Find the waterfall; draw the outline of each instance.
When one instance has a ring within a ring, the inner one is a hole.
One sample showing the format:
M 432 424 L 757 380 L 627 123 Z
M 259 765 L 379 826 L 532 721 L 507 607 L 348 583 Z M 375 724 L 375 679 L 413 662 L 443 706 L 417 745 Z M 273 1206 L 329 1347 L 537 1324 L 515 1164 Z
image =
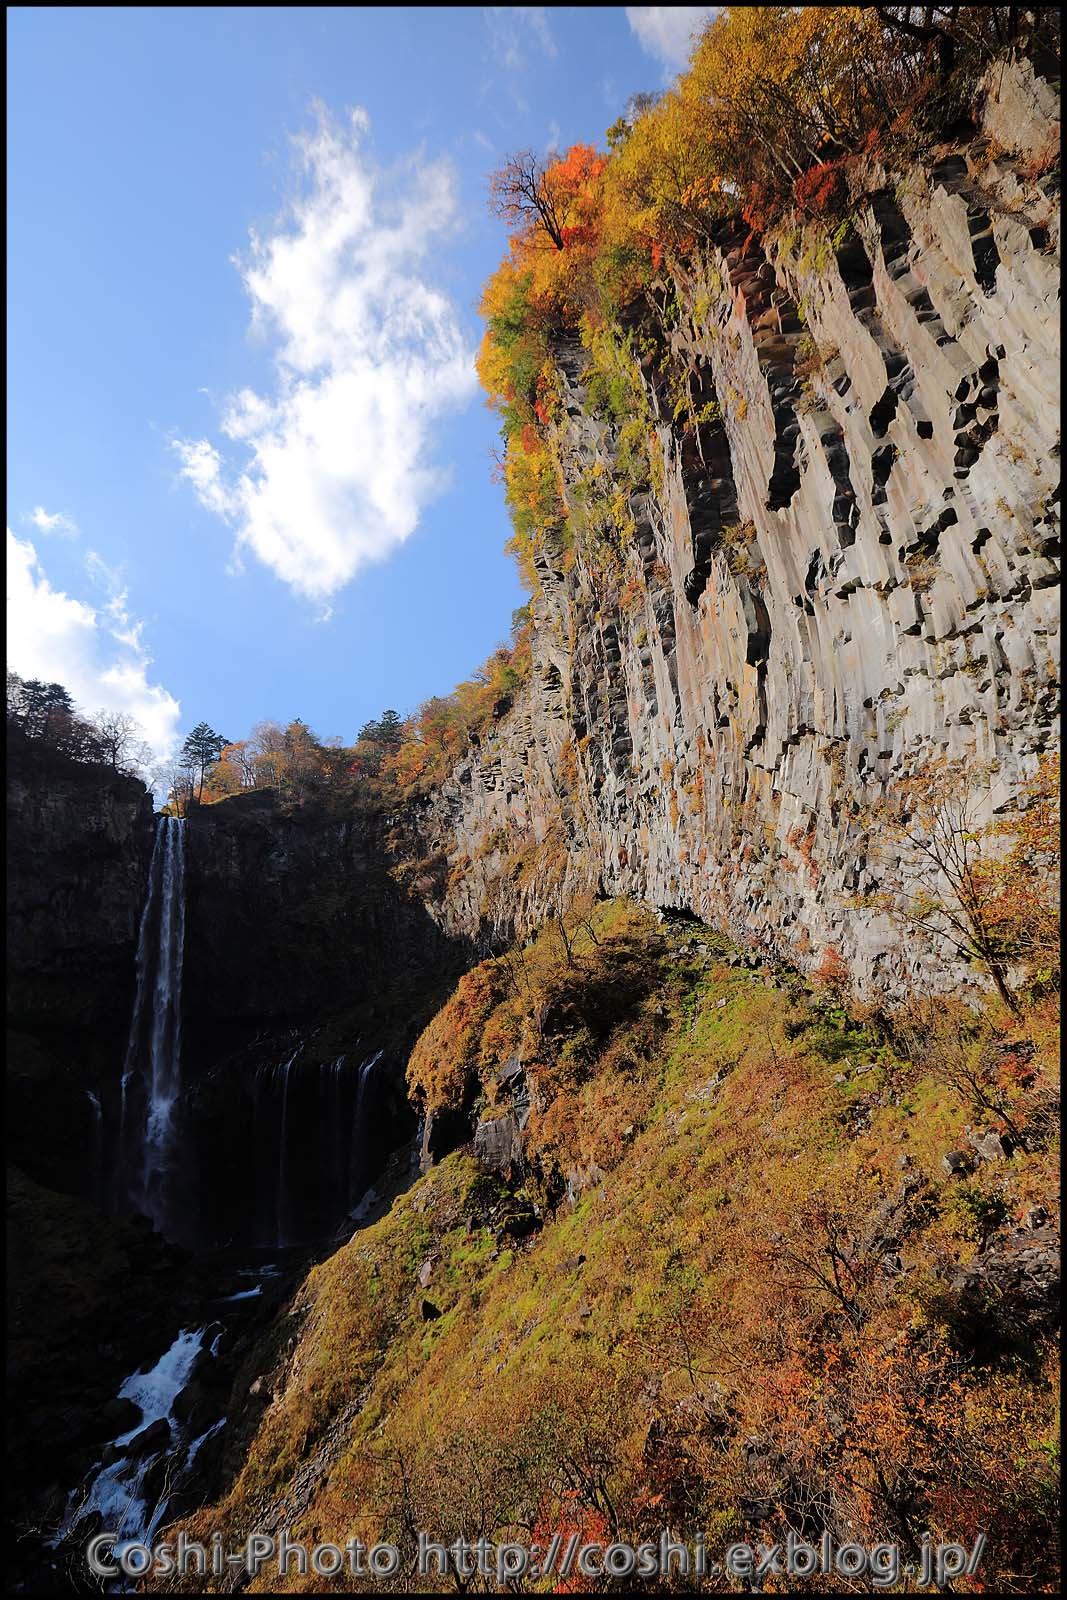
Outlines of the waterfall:
M 366 1186 L 363 1180 L 367 1164 L 363 1158 L 367 1132 L 365 1128 L 367 1089 L 372 1073 L 386 1051 L 379 1050 L 359 1068 L 359 1080 L 356 1086 L 356 1102 L 352 1112 L 352 1145 L 349 1163 L 348 1202 L 350 1206 L 359 1198 Z
M 89 1192 L 96 1203 L 103 1203 L 104 1185 L 103 1165 L 104 1161 L 104 1152 L 103 1109 L 100 1097 L 91 1090 L 86 1090 L 86 1095 L 91 1107 L 91 1137 L 89 1171 Z
M 290 1071 L 302 1048 L 302 1043 L 280 1069 L 282 1083 L 276 1204 L 276 1242 L 279 1247 L 284 1247 L 291 1242 L 289 1235 L 291 1228 L 291 1197 L 289 1193 L 289 1170 L 291 1162 L 288 1122 Z
M 113 1442 L 114 1459 L 107 1465 L 98 1462 L 86 1482 L 71 1494 L 63 1521 L 49 1542 L 54 1549 L 89 1518 L 100 1518 L 104 1527 L 126 1539 L 150 1539 L 161 1521 L 174 1488 L 180 1484 L 182 1467 L 188 1467 L 208 1434 L 187 1442 L 185 1430 L 172 1411 L 176 1398 L 188 1381 L 202 1347 L 206 1328 L 183 1330 L 151 1370 L 134 1372 L 118 1389 L 118 1398 L 130 1400 L 141 1413 L 140 1420 Z M 137 1449 L 138 1440 L 153 1424 L 166 1421 L 165 1438 L 153 1449 Z M 167 1453 L 174 1455 L 169 1469 L 164 1475 L 152 1471 Z M 218 1431 L 221 1421 L 208 1431 Z
M 181 1088 L 181 1000 L 185 913 L 184 872 L 185 863 L 184 824 L 181 819 L 164 816 L 159 819 L 150 867 L 148 888 L 139 932 L 137 956 L 137 985 L 121 1087 L 116 1209 L 132 1205 L 149 1216 L 160 1231 L 165 1231 L 174 1163 L 175 1111 Z
M 347 1191 L 347 1145 L 344 1122 L 344 1068 L 347 1057 L 343 1054 L 332 1061 L 323 1061 L 319 1067 L 318 1104 L 320 1149 L 322 1153 L 319 1175 L 320 1203 L 324 1214 L 328 1214 Z
M 248 1236 L 260 1247 L 286 1248 L 331 1236 L 364 1190 L 372 1140 L 373 1076 L 385 1052 L 380 1050 L 366 1060 L 350 1054 L 311 1059 L 308 1039 L 291 1045 L 283 1059 L 257 1064 L 250 1077 L 249 1098 L 252 1161 L 249 1188 Z

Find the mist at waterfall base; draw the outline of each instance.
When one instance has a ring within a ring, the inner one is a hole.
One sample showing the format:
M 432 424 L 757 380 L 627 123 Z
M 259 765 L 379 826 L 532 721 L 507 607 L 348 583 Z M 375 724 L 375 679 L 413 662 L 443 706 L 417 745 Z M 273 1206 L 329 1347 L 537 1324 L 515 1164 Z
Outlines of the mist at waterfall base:
M 157 826 L 138 938 L 136 990 L 121 1077 L 88 1094 L 87 1182 L 91 1194 L 108 1212 L 145 1215 L 165 1238 L 191 1249 L 277 1249 L 318 1243 L 341 1231 L 397 1142 L 387 1061 L 372 1040 L 353 1039 L 346 1050 L 323 1057 L 313 1029 L 265 1035 L 223 1063 L 204 1068 L 183 1049 L 182 983 L 186 936 L 185 906 L 188 827 L 182 819 L 160 816 Z

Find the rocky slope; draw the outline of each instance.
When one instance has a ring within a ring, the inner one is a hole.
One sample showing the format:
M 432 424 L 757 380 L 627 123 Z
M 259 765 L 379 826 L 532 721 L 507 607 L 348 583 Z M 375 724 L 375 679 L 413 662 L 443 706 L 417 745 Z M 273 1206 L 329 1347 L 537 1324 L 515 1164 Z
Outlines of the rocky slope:
M 917 980 L 956 985 L 970 976 L 913 943 L 902 945 L 890 919 L 857 905 L 894 867 L 865 820 L 869 805 L 902 779 L 943 756 L 972 766 L 981 821 L 1007 805 L 1055 738 L 1058 628 L 1058 171 L 1053 171 L 1059 97 L 1022 62 L 990 75 L 981 136 L 898 173 L 869 162 L 854 173 L 850 220 L 833 232 L 811 224 L 760 242 L 741 224 L 723 226 L 705 266 L 675 288 L 661 284 L 657 314 L 641 313 L 640 333 L 671 352 L 674 368 L 712 419 L 680 434 L 650 376 L 643 375 L 654 446 L 650 481 L 633 489 L 618 469 L 619 428 L 590 405 L 589 355 L 575 342 L 556 351 L 565 412 L 556 437 L 572 512 L 593 482 L 624 495 L 633 530 L 622 584 L 607 587 L 581 554 L 541 545 L 533 676 L 518 703 L 443 784 L 424 830 L 426 854 L 444 852 L 452 875 L 435 913 L 455 933 L 527 928 L 579 883 L 680 907 L 811 968 L 834 949 L 861 984 L 898 993 Z
M 1040 1008 L 1013 1034 L 983 1029 L 984 1050 L 1028 1062 L 1015 1148 L 982 1131 L 954 1150 L 959 1124 L 975 1112 L 945 1068 L 968 1008 L 932 1007 L 921 1050 L 911 1038 L 907 1057 L 801 982 L 752 969 L 742 952 L 688 921 L 659 924 L 648 911 L 615 902 L 600 906 L 566 951 L 556 927 L 470 973 L 412 1057 L 413 1074 L 432 1105 L 474 1068 L 478 1118 L 474 1139 L 410 1181 L 309 1276 L 236 1375 L 219 1484 L 209 1505 L 178 1518 L 167 1534 L 205 1540 L 217 1530 L 234 1550 L 252 1529 L 312 1543 L 390 1540 L 402 1554 L 395 1577 L 335 1579 L 348 1592 L 440 1592 L 453 1582 L 416 1573 L 416 1530 L 440 1539 L 541 1541 L 577 1530 L 585 1541 L 656 1539 L 664 1524 L 690 1540 L 698 1527 L 717 1556 L 735 1539 L 769 1542 L 815 1527 L 841 1539 L 894 1539 L 910 1552 L 920 1531 L 970 1540 L 977 1525 L 989 1534 L 984 1582 L 1005 1593 L 1026 1585 L 1022 1573 L 1054 1571 L 1054 1385 L 1046 1368 L 1057 1311 L 1057 1233 L 1051 1223 L 1054 1031 Z M 163 1589 L 318 1593 L 323 1579 L 269 1562 L 256 1577 L 159 1578 Z M 489 1577 L 454 1587 L 500 1593 Z

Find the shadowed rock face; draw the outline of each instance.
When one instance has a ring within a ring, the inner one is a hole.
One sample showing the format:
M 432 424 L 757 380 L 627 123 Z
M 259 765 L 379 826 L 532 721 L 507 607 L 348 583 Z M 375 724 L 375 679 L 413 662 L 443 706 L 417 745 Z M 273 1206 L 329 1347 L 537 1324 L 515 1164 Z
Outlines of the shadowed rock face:
M 394 880 L 384 818 L 368 810 L 346 817 L 280 807 L 271 792 L 258 792 L 197 811 L 187 820 L 184 1082 L 183 1241 L 269 1246 L 328 1237 L 414 1126 L 403 1077 L 407 1051 L 467 959 L 466 945 L 452 938 L 428 913 L 417 890 L 409 894 Z
M 344 818 L 277 807 L 271 791 L 261 791 L 200 810 L 189 818 L 187 877 L 187 954 L 184 981 L 192 1049 L 205 1041 L 246 1036 L 250 1028 L 290 1026 L 372 998 L 406 978 L 457 965 L 448 936 L 428 914 L 418 893 L 406 894 L 393 879 L 382 817 L 368 811 Z
M 152 799 L 142 783 L 98 766 L 78 765 L 17 736 L 9 738 L 7 799 L 8 1109 L 13 1158 L 35 1178 L 65 1192 L 85 1192 L 92 1186 L 96 1112 L 91 1096 L 104 1078 L 119 1079 L 133 996 L 137 934 L 153 841 Z
M 15 1028 L 29 1020 L 60 1032 L 74 1028 L 124 1031 L 128 1024 L 137 933 L 153 839 L 153 809 L 150 795 L 142 782 L 99 766 L 74 763 L 16 735 L 8 741 L 8 1016 Z
M 168 1235 L 188 1245 L 300 1242 L 329 1233 L 414 1123 L 402 1080 L 406 1052 L 466 957 L 421 904 L 394 881 L 381 818 L 372 814 L 346 819 L 283 809 L 265 792 L 197 812 L 186 822 L 182 1091 L 175 1115 L 174 1207 Z M 9 953 L 9 1120 L 11 1156 L 38 1181 L 112 1209 L 118 1201 L 114 1177 L 123 1120 L 120 1089 L 135 989 L 135 956 L 153 843 L 152 801 L 143 784 L 20 741 L 13 744 L 8 799 Z M 360 1091 L 360 1069 L 377 1053 L 383 1057 Z
M 1054 133 L 1055 96 L 1024 67 L 996 69 L 984 114 L 995 140 L 935 152 L 931 164 L 897 174 L 869 164 L 851 232 L 840 246 L 809 229 L 759 242 L 741 226 L 724 226 L 706 267 L 683 286 L 669 326 L 646 315 L 643 327 L 718 405 L 722 419 L 679 436 L 650 390 L 664 485 L 628 496 L 636 531 L 626 556 L 630 601 L 600 591 L 582 562 L 542 549 L 532 679 L 509 712 L 440 788 L 425 824 L 455 870 L 434 911 L 453 932 L 508 932 L 533 925 L 552 902 L 548 884 L 583 885 L 682 907 L 807 967 L 835 946 L 863 986 L 898 992 L 919 976 L 945 987 L 972 980 L 939 955 L 901 945 L 891 921 L 857 905 L 885 874 L 861 811 L 896 782 L 942 755 L 995 769 L 984 820 L 1010 800 L 1056 737 L 1058 622 L 1058 218 L 1054 183 L 1032 178 Z M 559 442 L 569 486 L 598 464 L 610 489 L 618 434 L 588 414 L 580 354 L 565 347 L 558 362 L 565 403 Z M 511 871 L 536 842 L 555 871 Z

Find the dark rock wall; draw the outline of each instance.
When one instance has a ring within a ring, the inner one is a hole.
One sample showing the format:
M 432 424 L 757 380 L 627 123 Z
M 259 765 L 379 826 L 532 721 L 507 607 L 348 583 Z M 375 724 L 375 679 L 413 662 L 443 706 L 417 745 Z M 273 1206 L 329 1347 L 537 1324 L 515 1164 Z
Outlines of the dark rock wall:
M 337 1227 L 414 1124 L 404 1087 L 404 1065 L 411 1044 L 469 957 L 463 940 L 453 939 L 427 912 L 421 889 L 398 872 L 386 818 L 370 809 L 341 818 L 318 809 L 292 810 L 264 790 L 194 812 L 187 821 L 183 1071 L 182 1140 L 184 1155 L 177 1236 L 182 1242 L 274 1246 L 319 1239 Z
M 425 909 L 420 893 L 405 889 L 392 874 L 383 819 L 371 812 L 340 818 L 313 811 L 279 809 L 270 791 L 256 792 L 195 812 L 188 821 L 185 995 L 191 1045 L 243 1036 L 256 1027 L 293 1025 L 372 998 L 391 983 L 456 961 L 448 936 Z
M 97 766 L 78 765 L 15 736 L 8 744 L 7 829 L 7 895 L 8 1097 L 10 1154 L 32 1177 L 67 1192 L 88 1192 L 95 1174 L 97 1117 L 90 1096 L 120 1077 L 133 997 L 137 936 L 153 841 L 153 805 L 142 782 Z

